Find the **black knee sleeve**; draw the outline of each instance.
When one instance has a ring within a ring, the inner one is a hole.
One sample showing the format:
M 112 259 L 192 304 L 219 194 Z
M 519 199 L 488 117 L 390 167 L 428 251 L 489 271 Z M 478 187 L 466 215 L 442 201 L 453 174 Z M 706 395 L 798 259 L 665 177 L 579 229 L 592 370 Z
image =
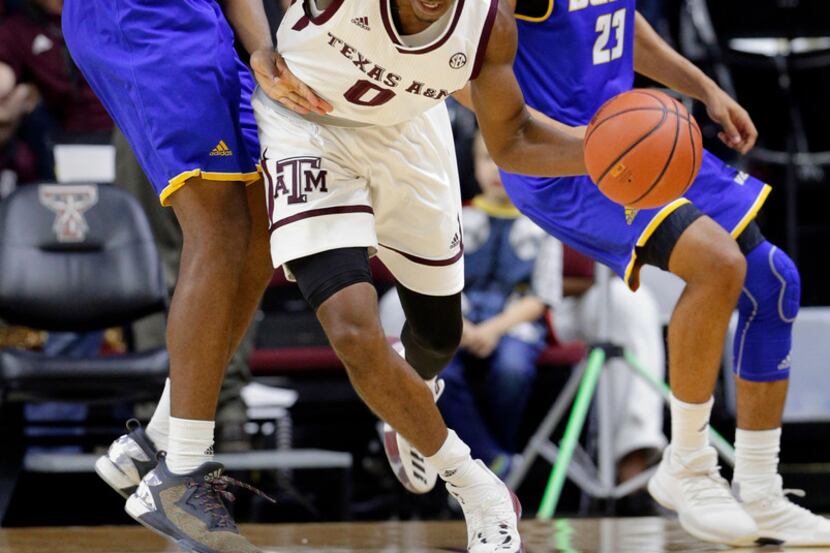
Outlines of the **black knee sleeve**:
M 462 329 L 461 300 L 460 293 L 449 296 L 430 296 L 414 292 L 398 284 L 397 289 L 406 317 L 406 322 L 401 333 L 401 339 L 406 351 L 406 359 L 425 381 L 431 379 L 439 374 L 453 357 L 460 342 Z
M 328 299 L 339 291 L 353 284 L 364 282 L 372 283 L 371 271 L 369 263 L 368 252 L 366 248 L 342 248 L 322 252 L 288 262 L 287 266 L 293 274 L 304 297 L 315 311 Z

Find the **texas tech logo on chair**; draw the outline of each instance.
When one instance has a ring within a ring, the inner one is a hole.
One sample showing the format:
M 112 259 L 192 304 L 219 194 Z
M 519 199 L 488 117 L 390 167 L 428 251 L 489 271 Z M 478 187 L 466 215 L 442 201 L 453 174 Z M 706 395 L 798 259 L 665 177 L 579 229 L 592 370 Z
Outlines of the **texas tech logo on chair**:
M 43 206 L 57 214 L 52 227 L 57 237 L 58 241 L 64 243 L 83 242 L 89 229 L 87 222 L 83 214 L 98 202 L 98 189 L 96 185 L 39 185 L 39 200 Z
M 268 160 L 263 156 L 263 165 L 266 169 L 266 177 L 268 181 L 270 197 L 277 198 L 281 196 L 287 196 L 287 204 L 307 203 L 308 199 L 308 194 L 316 191 L 324 193 L 328 192 L 326 185 L 327 171 L 321 169 L 321 157 L 296 157 L 276 161 L 274 165 L 275 170 L 273 175 L 270 175 L 266 164 Z

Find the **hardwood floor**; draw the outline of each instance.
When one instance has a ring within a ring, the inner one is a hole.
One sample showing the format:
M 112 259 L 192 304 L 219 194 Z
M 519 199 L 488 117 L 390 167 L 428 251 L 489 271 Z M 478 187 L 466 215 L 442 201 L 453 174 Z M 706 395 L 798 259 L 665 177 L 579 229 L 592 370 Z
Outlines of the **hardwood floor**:
M 250 525 L 242 527 L 244 533 L 266 553 L 420 553 L 463 552 L 466 538 L 463 524 L 458 522 L 306 524 L 290 525 Z M 549 522 L 529 521 L 522 524 L 522 534 L 527 553 L 627 553 L 704 552 L 729 551 L 727 547 L 703 543 L 687 535 L 675 521 L 659 518 L 637 518 L 633 519 L 562 519 Z M 116 527 L 70 527 L 0 529 L 0 553 L 147 553 L 174 552 L 179 550 L 153 533 L 137 526 Z M 753 549 L 741 549 L 740 552 L 774 553 L 788 551 L 811 553 L 830 550 L 822 549 L 764 547 Z

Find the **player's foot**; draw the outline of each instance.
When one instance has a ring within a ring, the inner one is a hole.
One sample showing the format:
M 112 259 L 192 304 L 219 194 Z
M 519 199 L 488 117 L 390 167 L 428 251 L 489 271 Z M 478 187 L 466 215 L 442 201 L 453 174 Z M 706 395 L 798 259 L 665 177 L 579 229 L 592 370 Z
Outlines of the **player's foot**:
M 224 467 L 220 463 L 212 462 L 206 463 L 190 474 L 180 475 L 170 473 L 163 456 L 157 467 L 143 478 L 136 492 L 128 498 L 125 509 L 130 516 L 146 527 L 173 541 L 184 550 L 197 553 L 262 553 L 241 534 L 221 498 L 233 501 L 234 497 L 227 489 L 230 485 L 242 487 L 273 501 L 258 490 L 223 475 Z
M 427 463 L 423 455 L 401 436 L 388 424 L 383 422 L 382 439 L 386 455 L 393 472 L 404 487 L 409 491 L 416 494 L 422 494 L 430 492 L 435 487 L 438 475 Z M 436 404 L 444 389 L 444 381 L 438 377 L 426 383 L 431 388 Z M 400 356 L 405 357 L 402 345 L 398 343 L 393 346 Z
M 677 512 L 681 526 L 692 535 L 704 541 L 740 546 L 752 545 L 759 537 L 757 525 L 741 506 L 731 493 L 728 483 L 719 473 L 716 451 L 710 446 L 681 459 L 673 454 L 668 446 L 657 471 L 648 484 L 648 491 L 655 500 L 664 507 Z
M 157 466 L 157 449 L 143 429 L 140 423 L 136 419 L 132 419 L 127 422 L 128 433 L 115 440 L 111 445 L 106 455 L 101 456 L 95 463 L 95 470 L 98 475 L 117 492 L 126 498 L 135 491 L 143 477 Z
M 468 539 L 467 548 L 468 553 L 523 553 L 524 549 L 518 530 L 518 523 L 521 516 L 521 506 L 518 499 L 509 488 L 488 469 L 481 460 L 476 460 L 476 465 L 480 468 L 481 478 L 474 484 L 464 487 L 457 487 L 450 483 L 446 484 L 447 490 L 458 502 L 463 510 L 466 522 Z
M 830 520 L 829 520 L 791 502 L 785 495 L 790 494 L 803 496 L 804 492 L 800 490 L 784 490 L 781 476 L 777 476 L 767 489 L 752 494 L 742 493 L 737 483 L 732 483 L 736 494 L 744 500 L 743 507 L 758 525 L 762 541 L 781 542 L 788 546 L 830 546 Z
M 393 429 L 389 424 L 384 422 L 382 431 L 384 448 L 389 463 L 394 473 L 403 486 L 409 491 L 416 494 L 422 494 L 430 492 L 435 487 L 438 475 L 436 471 L 429 466 L 423 455 L 404 438 Z M 441 379 L 436 379 L 429 383 L 436 403 L 443 392 L 445 382 Z

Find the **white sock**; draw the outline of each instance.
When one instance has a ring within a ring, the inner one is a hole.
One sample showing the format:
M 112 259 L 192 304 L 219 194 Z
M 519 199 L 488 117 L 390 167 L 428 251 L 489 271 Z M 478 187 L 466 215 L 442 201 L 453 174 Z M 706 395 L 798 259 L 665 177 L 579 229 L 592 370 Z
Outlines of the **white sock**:
M 209 421 L 182 419 L 170 417 L 170 425 L 169 448 L 167 452 L 166 462 L 170 471 L 177 474 L 186 474 L 192 472 L 204 463 L 212 461 L 213 457 L 213 449 L 215 421 Z
M 703 404 L 694 404 L 683 402 L 672 395 L 670 399 L 671 423 L 671 443 L 672 453 L 682 458 L 709 445 L 709 423 L 713 402 L 713 397 Z
M 457 435 L 453 430 L 449 429 L 447 438 L 439 451 L 430 457 L 426 457 L 426 461 L 435 469 L 443 480 L 459 487 L 464 487 L 480 479 L 480 468 L 471 457 L 469 448 Z
M 146 433 L 155 446 L 157 450 L 167 451 L 169 446 L 170 422 L 170 378 L 166 379 L 163 392 L 152 417 L 145 430 Z
M 750 500 L 754 497 L 764 493 L 766 489 L 778 474 L 778 465 L 780 448 L 781 428 L 771 430 L 755 431 L 737 429 L 735 441 L 736 460 L 733 480 L 737 483 L 741 496 L 745 500 Z

